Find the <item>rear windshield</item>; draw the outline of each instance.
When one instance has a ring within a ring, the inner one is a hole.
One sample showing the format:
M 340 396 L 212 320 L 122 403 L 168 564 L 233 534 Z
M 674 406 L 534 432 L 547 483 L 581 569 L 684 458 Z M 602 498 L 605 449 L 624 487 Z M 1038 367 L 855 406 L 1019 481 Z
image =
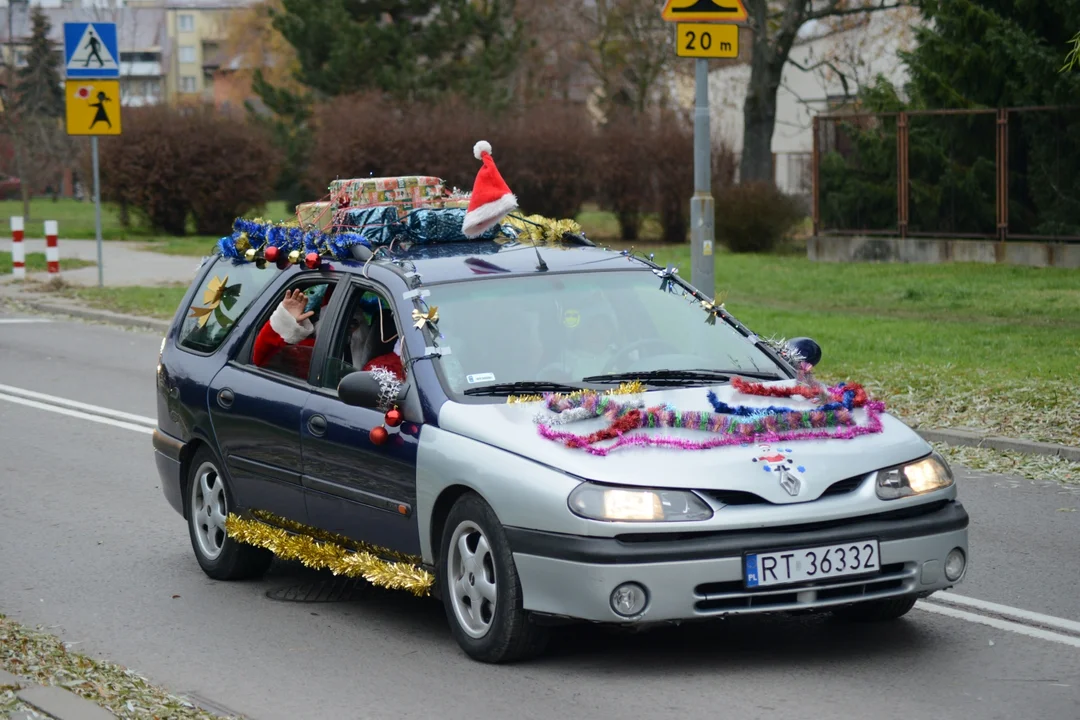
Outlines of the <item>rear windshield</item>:
M 195 352 L 212 352 L 218 348 L 243 314 L 264 289 L 280 272 L 271 264 L 261 269 L 254 263 L 236 262 L 218 256 L 203 280 L 185 311 L 185 316 L 179 335 L 179 345 Z

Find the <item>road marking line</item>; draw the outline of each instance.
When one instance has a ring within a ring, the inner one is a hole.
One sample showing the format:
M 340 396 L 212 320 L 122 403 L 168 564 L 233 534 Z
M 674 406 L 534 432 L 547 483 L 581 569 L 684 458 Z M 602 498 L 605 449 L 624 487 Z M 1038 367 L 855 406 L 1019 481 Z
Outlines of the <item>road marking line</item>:
M 0 324 L 19 324 L 42 323 L 50 323 L 54 320 L 43 318 L 0 318 Z
M 150 435 L 154 432 L 154 428 L 120 421 L 100 415 L 96 415 L 49 404 L 43 403 L 12 395 L 0 394 L 0 400 L 10 402 L 53 412 L 76 418 L 109 425 Z
M 0 393 L 4 393 L 25 399 L 39 401 L 48 404 L 62 407 L 129 423 L 134 423 L 156 428 L 158 422 L 153 418 L 127 413 L 89 404 L 11 386 L 0 384 Z
M 985 625 L 999 629 L 1035 638 L 1080 648 L 1080 638 L 1060 634 L 1050 631 L 992 617 L 971 613 L 953 608 L 920 601 L 916 606 L 925 611 L 971 622 Z
M 1014 618 L 1076 634 L 1080 634 L 1080 622 L 1034 612 L 951 593 L 937 593 L 930 598 L 931 601 L 964 606 L 987 612 Z
M 1080 637 L 1073 637 L 991 616 L 977 614 L 947 606 L 951 604 L 966 606 L 988 612 L 1024 620 L 1071 632 L 1080 633 L 1080 622 L 1050 616 L 951 593 L 943 593 L 933 596 L 933 600 L 947 605 L 923 600 L 918 602 L 917 607 L 925 611 L 992 627 L 1035 638 L 1080 648 Z M 5 401 L 146 434 L 152 434 L 158 423 L 154 419 L 6 385 L 0 384 L 0 399 Z M 38 398 L 47 402 L 40 402 L 32 398 Z

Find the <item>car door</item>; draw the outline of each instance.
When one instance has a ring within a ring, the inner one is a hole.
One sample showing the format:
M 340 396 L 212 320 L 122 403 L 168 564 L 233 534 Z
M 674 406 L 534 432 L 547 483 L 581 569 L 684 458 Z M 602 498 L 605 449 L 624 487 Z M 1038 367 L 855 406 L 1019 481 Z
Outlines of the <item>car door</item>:
M 235 357 L 218 372 L 208 388 L 210 413 L 220 452 L 230 475 L 237 505 L 242 508 L 264 510 L 297 522 L 306 523 L 308 519 L 302 483 L 301 415 L 310 395 L 310 367 L 318 345 L 296 344 L 287 346 L 269 362 L 257 367 L 251 359 L 255 338 L 266 324 L 287 290 L 300 289 L 310 291 L 334 284 L 321 276 L 299 278 L 276 293 L 250 331 L 250 336 Z
M 337 396 L 337 384 L 342 376 L 362 367 L 370 357 L 352 357 L 350 323 L 357 315 L 357 308 L 364 305 L 370 308 L 372 298 L 381 298 L 380 305 L 391 307 L 385 300 L 391 296 L 382 288 L 354 282 L 351 292 L 336 317 L 332 344 L 328 348 L 323 373 L 314 384 L 302 413 L 303 482 L 306 490 L 310 523 L 317 527 L 361 541 L 411 554 L 420 553 L 418 529 L 415 515 L 416 495 L 415 473 L 419 428 L 411 412 L 406 411 L 406 420 L 385 444 L 377 445 L 368 437 L 371 430 L 384 424 L 384 413 L 377 410 L 346 405 Z M 379 333 L 379 342 L 389 345 L 391 339 L 385 321 L 382 328 L 368 324 L 367 331 Z M 400 332 L 401 323 L 392 319 L 394 335 Z M 368 323 L 377 320 L 373 313 Z

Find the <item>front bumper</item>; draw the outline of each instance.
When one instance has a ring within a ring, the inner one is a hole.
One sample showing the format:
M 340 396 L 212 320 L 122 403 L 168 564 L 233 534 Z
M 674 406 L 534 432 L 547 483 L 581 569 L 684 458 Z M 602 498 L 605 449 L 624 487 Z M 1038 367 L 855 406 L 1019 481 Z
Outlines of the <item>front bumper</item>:
M 698 619 L 733 614 L 809 610 L 903 595 L 925 595 L 957 584 L 947 579 L 943 570 L 946 554 L 959 547 L 968 559 L 968 516 L 960 502 L 947 501 L 918 509 L 922 514 L 888 513 L 876 518 L 824 525 L 720 533 L 671 539 L 656 535 L 630 540 L 566 536 L 507 527 L 507 531 L 523 591 L 524 608 L 537 613 L 600 622 L 631 624 Z M 879 540 L 880 571 L 873 576 L 841 577 L 810 583 L 750 590 L 743 587 L 743 554 L 797 547 L 811 547 L 874 538 Z M 644 612 L 632 618 L 621 617 L 612 610 L 608 598 L 619 584 L 633 581 L 646 587 L 649 600 Z

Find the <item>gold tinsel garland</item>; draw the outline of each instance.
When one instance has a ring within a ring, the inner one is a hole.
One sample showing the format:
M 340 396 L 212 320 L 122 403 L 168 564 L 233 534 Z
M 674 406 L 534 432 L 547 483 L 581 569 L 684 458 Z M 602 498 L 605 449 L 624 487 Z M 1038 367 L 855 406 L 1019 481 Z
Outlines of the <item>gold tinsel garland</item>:
M 502 219 L 501 224 L 510 226 L 519 232 L 517 240 L 543 246 L 561 247 L 564 233 L 582 234 L 582 228 L 576 221 L 568 219 L 557 220 L 539 215 L 523 216 L 512 214 Z M 506 242 L 504 238 L 500 238 L 496 241 Z
M 637 394 L 645 391 L 645 386 L 639 381 L 633 381 L 631 382 L 621 383 L 618 387 L 604 392 L 603 395 L 618 395 Z M 536 402 L 540 401 L 544 399 L 542 395 L 510 395 L 507 400 L 508 404 Z M 583 389 L 569 393 L 554 393 L 557 398 L 565 398 L 574 399 L 587 394 L 593 394 L 597 391 L 589 389 Z
M 362 577 L 372 584 L 390 589 L 407 590 L 417 596 L 428 596 L 434 583 L 434 575 L 418 566 L 418 558 L 375 547 L 278 517 L 264 511 L 257 511 L 252 514 L 269 519 L 282 527 L 276 527 L 261 519 L 246 519 L 230 512 L 226 522 L 226 531 L 229 537 L 243 543 L 266 549 L 284 560 L 297 560 L 307 567 L 315 569 L 329 569 L 333 574 L 349 577 Z M 395 557 L 398 561 L 389 561 L 380 556 Z

